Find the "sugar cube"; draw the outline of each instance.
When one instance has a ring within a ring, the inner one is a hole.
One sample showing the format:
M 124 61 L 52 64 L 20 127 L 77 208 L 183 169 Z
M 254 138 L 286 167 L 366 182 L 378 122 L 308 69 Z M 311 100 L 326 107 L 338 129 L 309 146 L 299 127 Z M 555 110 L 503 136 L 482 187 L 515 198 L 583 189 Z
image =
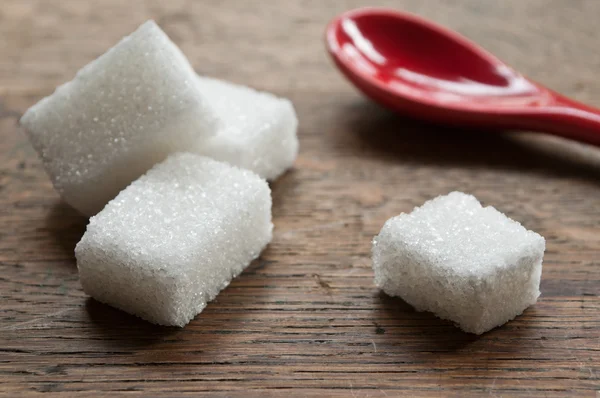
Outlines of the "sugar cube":
M 85 292 L 98 300 L 157 324 L 183 326 L 204 309 L 206 305 L 258 256 L 271 239 L 272 233 L 270 189 L 265 181 L 253 173 L 196 154 L 176 153 L 157 165 L 122 191 L 100 212 L 90 220 L 85 233 L 75 250 L 81 283 Z
M 257 91 L 251 88 L 207 77 L 198 76 L 198 85 L 215 112 L 222 121 L 222 127 L 215 136 L 208 140 L 200 140 L 195 148 L 195 152 L 251 170 L 266 179 L 273 180 L 293 165 L 298 152 L 298 141 L 296 133 L 298 122 L 294 108 L 290 101 L 265 92 Z
M 196 83 L 196 75 L 188 61 L 178 48 L 153 21 L 148 21 L 97 59 L 81 69 L 73 80 L 57 88 L 53 94 L 41 100 L 24 114 L 21 121 L 34 147 L 40 155 L 46 170 L 54 185 L 65 201 L 87 216 L 96 213 L 123 188 L 169 154 L 178 151 L 184 151 L 199 140 L 214 134 L 219 127 L 219 123 Z
M 543 237 L 534 232 L 526 230 L 520 223 L 512 220 L 492 207 L 482 207 L 475 197 L 459 192 L 453 192 L 429 201 L 409 214 L 402 214 L 387 221 L 373 243 L 373 265 L 376 285 L 389 295 L 400 297 L 419 311 L 429 311 L 444 319 L 451 320 L 466 332 L 481 334 L 514 318 L 535 302 L 540 294 L 539 290 L 545 241 Z

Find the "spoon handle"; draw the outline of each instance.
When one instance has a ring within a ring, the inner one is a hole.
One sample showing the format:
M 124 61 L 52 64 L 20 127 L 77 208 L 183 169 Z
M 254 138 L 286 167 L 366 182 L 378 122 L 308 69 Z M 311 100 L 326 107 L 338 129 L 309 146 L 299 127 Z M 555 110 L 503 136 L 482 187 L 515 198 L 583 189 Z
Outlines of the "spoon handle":
M 533 124 L 529 127 L 539 131 L 551 133 L 560 136 L 594 145 L 600 146 L 600 110 L 593 108 L 570 99 L 561 95 L 555 94 L 553 104 L 541 109 L 528 120 Z

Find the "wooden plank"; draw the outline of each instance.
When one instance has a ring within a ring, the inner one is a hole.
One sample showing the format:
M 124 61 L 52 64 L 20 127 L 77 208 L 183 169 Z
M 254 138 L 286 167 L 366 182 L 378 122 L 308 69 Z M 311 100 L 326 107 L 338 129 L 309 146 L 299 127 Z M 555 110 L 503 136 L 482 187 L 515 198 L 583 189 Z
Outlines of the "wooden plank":
M 12 397 L 51 391 L 59 395 L 95 396 L 111 392 L 149 396 L 271 397 L 506 396 L 599 396 L 600 384 L 600 154 L 599 150 L 533 134 L 504 134 L 433 127 L 393 115 L 362 98 L 333 68 L 323 49 L 322 34 L 326 22 L 338 12 L 372 2 L 360 1 L 154 1 L 4 0 L 0 9 L 0 243 L 0 392 Z M 79 283 L 72 251 L 88 221 L 60 202 L 36 156 L 16 122 L 22 112 L 147 18 L 154 18 L 182 48 L 198 71 L 289 96 L 299 113 L 301 152 L 295 168 L 273 183 L 275 238 L 266 252 L 185 329 L 160 328 L 86 298 Z M 480 337 L 468 335 L 427 313 L 417 313 L 404 302 L 381 295 L 373 285 L 369 242 L 388 218 L 452 189 L 470 192 L 548 238 L 540 301 L 517 319 Z M 535 78 L 566 94 L 600 106 L 596 16 L 600 14 L 600 2 L 567 2 L 560 0 L 508 0 L 503 2 L 391 0 L 376 2 L 413 11 L 459 30 Z

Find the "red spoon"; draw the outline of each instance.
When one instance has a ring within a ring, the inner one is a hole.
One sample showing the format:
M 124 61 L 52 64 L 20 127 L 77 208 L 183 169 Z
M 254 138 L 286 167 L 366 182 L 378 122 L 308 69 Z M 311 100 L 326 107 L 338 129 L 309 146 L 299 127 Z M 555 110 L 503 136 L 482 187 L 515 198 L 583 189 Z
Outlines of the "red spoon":
M 567 98 L 524 77 L 492 55 L 458 34 L 417 16 L 388 9 L 376 8 L 365 8 L 346 12 L 332 20 L 326 29 L 326 44 L 335 63 L 348 79 L 373 100 L 396 111 L 419 118 L 448 124 L 499 129 L 521 129 L 546 132 L 600 146 L 600 111 Z

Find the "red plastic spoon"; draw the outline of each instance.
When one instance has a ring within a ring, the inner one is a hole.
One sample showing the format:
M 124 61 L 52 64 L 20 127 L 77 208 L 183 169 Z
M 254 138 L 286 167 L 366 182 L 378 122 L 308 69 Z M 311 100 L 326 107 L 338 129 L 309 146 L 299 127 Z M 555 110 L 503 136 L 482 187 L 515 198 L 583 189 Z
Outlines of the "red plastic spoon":
M 492 55 L 458 34 L 419 17 L 389 9 L 365 8 L 347 12 L 332 20 L 326 29 L 326 44 L 334 61 L 347 78 L 372 99 L 394 110 L 419 118 L 456 125 L 505 129 L 521 129 L 546 132 L 600 146 L 600 111 L 567 98 L 527 79 Z

